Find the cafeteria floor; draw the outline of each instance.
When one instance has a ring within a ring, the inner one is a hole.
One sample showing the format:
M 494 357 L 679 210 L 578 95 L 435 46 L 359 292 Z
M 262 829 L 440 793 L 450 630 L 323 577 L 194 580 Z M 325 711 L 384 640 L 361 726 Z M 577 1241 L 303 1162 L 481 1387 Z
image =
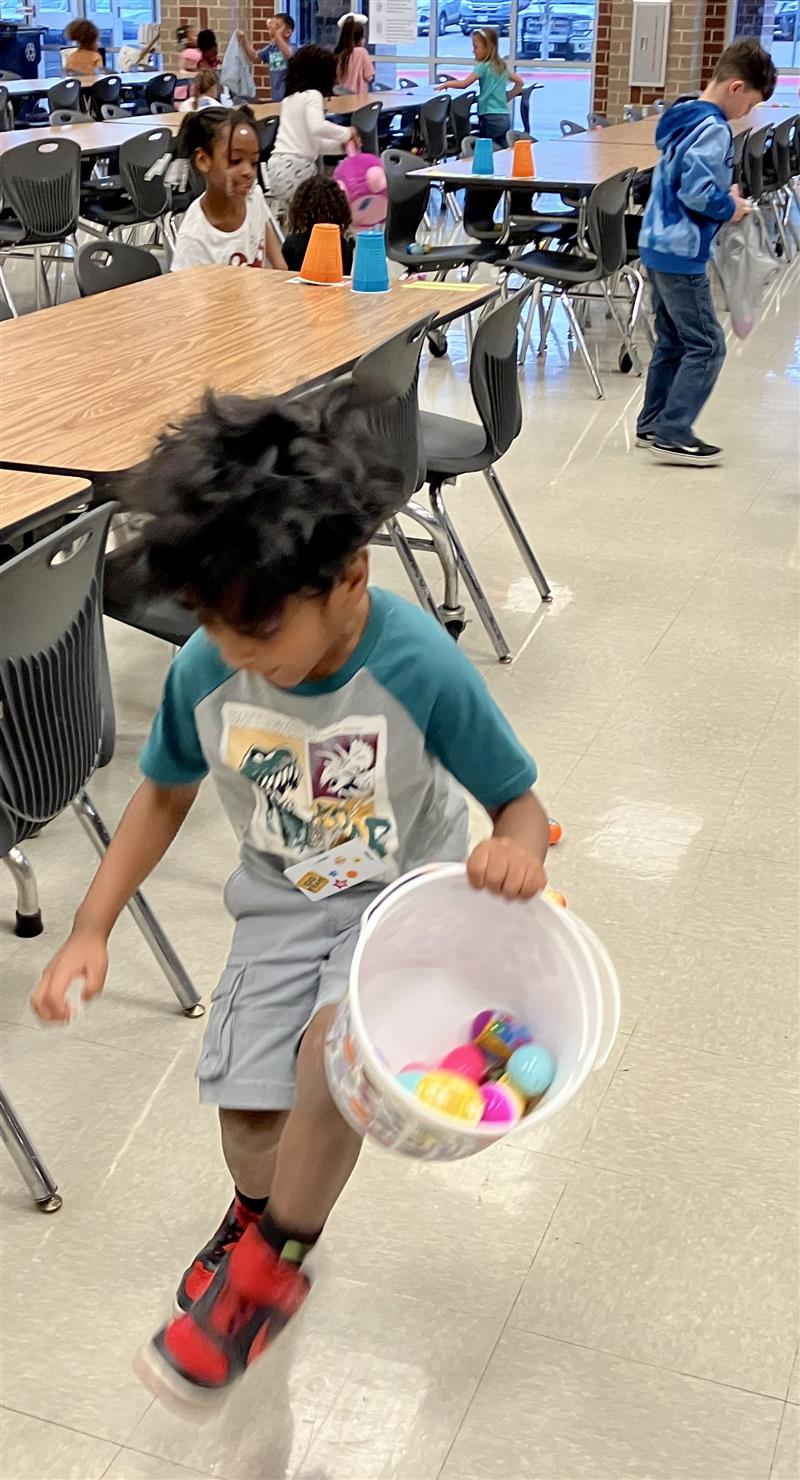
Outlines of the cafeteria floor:
M 556 1120 L 469 1161 L 430 1168 L 367 1150 L 314 1258 L 316 1287 L 298 1323 L 249 1374 L 224 1413 L 199 1427 L 156 1405 L 131 1372 L 131 1354 L 168 1311 L 177 1276 L 217 1223 L 230 1195 L 212 1111 L 197 1107 L 192 1073 L 203 1025 L 177 1015 L 171 994 L 127 917 L 116 930 L 108 992 L 69 1030 L 38 1029 L 25 1005 L 39 968 L 63 937 L 94 860 L 75 819 L 66 815 L 31 844 L 48 930 L 39 940 L 18 941 L 8 932 L 13 903 L 7 893 L 2 914 L 4 1083 L 62 1185 L 64 1209 L 49 1219 L 34 1211 L 9 1159 L 2 1162 L 2 1480 L 289 1480 L 788 1480 L 797 1474 L 800 1397 L 798 1346 L 797 817 L 797 317 L 791 277 L 749 341 L 734 345 L 699 430 L 727 450 L 720 470 L 661 468 L 632 446 L 641 383 L 612 371 L 613 344 L 601 347 L 608 399 L 598 404 L 559 324 L 545 365 L 530 360 L 524 377 L 525 429 L 500 469 L 556 591 L 552 609 L 541 609 L 481 481 L 467 478 L 451 499 L 517 656 L 510 669 L 495 665 L 475 619 L 462 640 L 540 765 L 542 795 L 566 834 L 549 862 L 552 881 L 609 945 L 623 985 L 623 1022 L 610 1061 Z M 148 891 L 206 999 L 227 949 L 220 885 L 234 862 L 233 836 L 208 788 Z M 111 822 L 136 783 L 136 762 L 169 660 L 164 645 L 112 625 L 109 644 L 118 714 L 117 756 L 92 791 Z M 426 366 L 423 401 L 466 414 L 463 336 L 450 332 L 450 358 Z M 403 578 L 389 551 L 374 556 L 376 579 L 404 591 Z

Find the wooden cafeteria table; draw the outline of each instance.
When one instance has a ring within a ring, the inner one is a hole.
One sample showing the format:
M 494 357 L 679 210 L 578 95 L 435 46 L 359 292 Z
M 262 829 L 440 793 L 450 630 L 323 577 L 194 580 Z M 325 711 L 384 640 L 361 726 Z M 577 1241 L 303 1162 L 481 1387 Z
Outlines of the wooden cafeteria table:
M 349 369 L 362 354 L 430 312 L 442 323 L 486 302 L 498 292 L 494 284 L 394 282 L 387 294 L 355 295 L 349 287 L 319 287 L 303 284 L 291 273 L 212 266 L 189 269 L 4 322 L 0 327 L 0 464 L 91 476 L 128 469 L 147 455 L 160 428 L 197 406 L 206 387 L 221 393 L 277 395 L 318 384 Z M 43 367 L 57 365 L 57 391 Z
M 581 147 L 580 138 L 554 140 L 533 145 L 535 176 L 513 176 L 511 172 L 513 154 L 511 150 L 501 150 L 494 155 L 494 171 L 491 175 L 473 173 L 471 158 L 447 161 L 412 172 L 431 179 L 478 189 L 523 190 L 529 189 L 536 192 L 560 192 L 568 188 L 589 192 L 598 184 L 627 168 L 633 167 L 644 172 L 652 170 L 660 154 L 653 145 L 608 143 L 604 146 L 593 137 Z
M 568 142 L 603 144 L 615 143 L 654 146 L 655 132 L 660 115 L 654 114 L 641 119 L 601 128 L 570 136 Z M 737 135 L 750 129 L 756 129 L 780 122 L 791 113 L 774 105 L 762 104 L 731 124 L 732 132 Z
M 25 531 L 84 502 L 90 492 L 85 479 L 79 477 L 0 468 L 0 536 L 7 538 Z

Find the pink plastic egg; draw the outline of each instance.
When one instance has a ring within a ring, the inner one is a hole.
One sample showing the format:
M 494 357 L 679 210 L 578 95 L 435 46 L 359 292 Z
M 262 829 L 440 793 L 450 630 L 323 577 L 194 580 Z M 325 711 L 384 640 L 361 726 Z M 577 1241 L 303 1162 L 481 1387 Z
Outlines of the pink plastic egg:
M 472 1043 L 460 1045 L 452 1050 L 442 1058 L 438 1067 L 456 1074 L 477 1083 L 482 1079 L 486 1071 L 486 1059 L 483 1053 Z
M 521 1118 L 520 1099 L 511 1088 L 496 1082 L 489 1082 L 479 1087 L 484 1101 L 482 1123 L 511 1126 Z

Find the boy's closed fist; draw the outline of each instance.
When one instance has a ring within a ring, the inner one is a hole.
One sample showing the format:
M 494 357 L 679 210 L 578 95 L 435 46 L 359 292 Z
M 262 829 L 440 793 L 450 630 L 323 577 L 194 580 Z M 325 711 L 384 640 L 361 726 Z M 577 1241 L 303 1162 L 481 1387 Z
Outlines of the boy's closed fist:
M 494 836 L 478 844 L 467 861 L 467 874 L 470 884 L 477 889 L 487 889 L 491 892 L 512 899 L 530 899 L 544 888 L 547 882 L 543 866 L 538 857 L 514 839 Z

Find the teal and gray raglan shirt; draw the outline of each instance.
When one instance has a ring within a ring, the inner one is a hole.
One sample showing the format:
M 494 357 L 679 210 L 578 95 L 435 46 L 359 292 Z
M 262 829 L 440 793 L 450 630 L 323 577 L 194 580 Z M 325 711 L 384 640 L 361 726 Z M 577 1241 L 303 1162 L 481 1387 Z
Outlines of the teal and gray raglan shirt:
M 467 850 L 467 806 L 462 786 L 488 809 L 498 809 L 532 787 L 537 769 L 492 699 L 481 677 L 434 618 L 398 597 L 373 588 L 369 620 L 355 652 L 333 676 L 279 689 L 258 675 L 227 667 L 205 631 L 197 632 L 175 658 L 168 675 L 163 698 L 141 757 L 142 772 L 153 782 L 165 786 L 196 783 L 210 772 L 240 842 L 242 863 L 249 874 L 267 883 L 282 882 L 283 869 L 356 836 L 384 859 L 387 881 L 425 862 L 463 860 Z

